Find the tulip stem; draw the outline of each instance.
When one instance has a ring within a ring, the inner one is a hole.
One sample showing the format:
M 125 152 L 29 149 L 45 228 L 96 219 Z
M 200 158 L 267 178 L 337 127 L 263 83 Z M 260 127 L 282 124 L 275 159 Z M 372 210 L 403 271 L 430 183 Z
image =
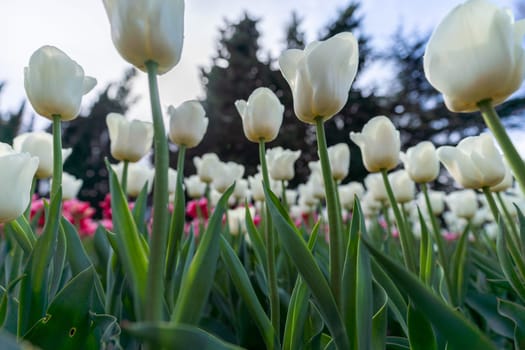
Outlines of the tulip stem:
M 334 297 L 338 305 L 341 305 L 341 283 L 342 255 L 343 251 L 341 226 L 342 224 L 341 212 L 338 207 L 337 202 L 335 185 L 332 174 L 330 164 L 327 148 L 327 144 L 323 120 L 322 116 L 316 118 L 316 131 L 318 151 L 324 183 L 325 189 L 329 228 L 329 246 L 330 264 L 329 268 L 330 272 L 330 283 Z
M 121 185 L 123 192 L 127 199 L 127 189 L 128 175 L 129 161 L 124 159 L 123 164 L 122 177 L 121 181 Z
M 405 265 L 410 272 L 416 273 L 416 266 L 412 248 L 414 245 L 411 238 L 410 233 L 407 228 L 405 221 L 397 203 L 390 183 L 386 169 L 381 169 L 381 172 L 387 193 L 389 200 L 395 216 L 396 222 L 398 228 L 402 251 Z
M 282 202 L 284 207 L 288 212 L 289 208 L 288 203 L 287 204 L 286 191 L 286 182 L 285 180 L 281 180 L 282 199 Z
M 52 126 L 53 134 L 53 171 L 52 186 L 50 194 L 51 203 L 53 200 L 54 196 L 56 196 L 61 186 L 62 182 L 62 151 L 61 128 L 61 115 L 53 115 L 53 122 Z
M 510 230 L 512 231 L 513 237 L 513 244 L 516 244 L 517 247 L 520 247 L 519 240 L 518 241 L 519 233 L 513 219 L 502 197 L 500 192 L 496 192 L 496 198 L 498 202 L 499 203 L 504 216 L 506 220 Z
M 488 99 L 482 101 L 477 104 L 480 109 L 480 111 L 486 124 L 493 134 L 502 150 L 505 157 L 513 172 L 513 174 L 518 182 L 522 193 L 525 193 L 525 164 L 517 150 L 508 135 L 497 113 L 492 104 L 492 100 Z
M 270 315 L 271 321 L 275 334 L 280 334 L 280 304 L 278 290 L 277 277 L 275 265 L 275 251 L 274 232 L 271 217 L 269 211 L 268 205 L 266 205 L 266 215 L 264 215 L 266 223 L 265 227 L 266 231 L 267 259 L 267 269 L 270 297 Z M 259 155 L 264 186 L 268 189 L 270 189 L 270 182 L 266 160 L 265 142 L 263 138 L 259 142 Z
M 155 152 L 154 157 L 155 168 L 153 202 L 154 207 L 152 232 L 150 242 L 150 253 L 147 278 L 146 295 L 147 305 L 143 305 L 146 320 L 151 321 L 157 321 L 162 320 L 162 315 L 164 295 L 163 291 L 164 283 L 163 275 L 165 270 L 165 263 L 168 228 L 167 212 L 168 200 L 168 165 L 169 159 L 167 138 L 161 109 L 157 78 L 157 74 L 158 64 L 153 61 L 147 61 L 146 64 L 148 75 L 150 98 L 154 131 L 154 148 Z
M 174 208 L 170 224 L 168 242 L 168 251 L 165 275 L 168 290 L 173 290 L 174 286 L 170 285 L 173 281 L 173 274 L 175 269 L 178 247 L 184 228 L 185 219 L 184 215 L 185 201 L 183 185 L 184 171 L 184 165 L 186 146 L 180 144 L 178 152 L 176 189 L 173 208 Z M 169 302 L 172 302 L 171 297 Z

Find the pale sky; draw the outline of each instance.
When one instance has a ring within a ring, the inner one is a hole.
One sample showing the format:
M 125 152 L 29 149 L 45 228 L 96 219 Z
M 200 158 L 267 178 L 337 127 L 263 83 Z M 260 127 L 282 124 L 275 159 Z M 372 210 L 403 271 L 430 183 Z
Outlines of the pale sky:
M 30 55 L 42 45 L 55 45 L 83 66 L 86 74 L 97 78 L 98 84 L 96 90 L 86 96 L 86 106 L 97 96 L 96 92 L 105 87 L 108 82 L 118 81 L 129 64 L 119 56 L 111 41 L 110 29 L 102 1 L 56 0 L 22 0 L 12 1 L 2 0 L 0 15 L 0 47 L 4 48 L 0 58 L 0 81 L 6 81 L 7 85 L 0 97 L 0 111 L 15 109 L 25 97 L 23 86 L 23 67 L 27 65 Z M 198 66 L 209 66 L 211 57 L 216 51 L 216 41 L 219 37 L 218 30 L 226 19 L 237 21 L 245 10 L 251 15 L 261 19 L 259 26 L 262 36 L 261 46 L 276 57 L 282 49 L 282 42 L 285 24 L 289 20 L 291 11 L 295 9 L 303 19 L 303 28 L 307 33 L 307 41 L 316 39 L 318 31 L 336 16 L 337 10 L 344 7 L 351 0 L 215 0 L 187 0 L 185 15 L 185 39 L 181 62 L 170 72 L 160 77 L 161 100 L 163 105 L 177 105 L 186 100 L 200 98 L 203 94 L 199 78 Z M 427 31 L 432 29 L 447 12 L 463 1 L 455 0 L 362 0 L 362 13 L 365 17 L 365 30 L 372 35 L 375 44 L 382 45 L 389 44 L 390 36 L 401 23 L 409 30 L 417 29 Z M 130 118 L 149 119 L 149 109 L 146 76 L 140 72 L 135 92 L 144 95 L 140 103 L 130 112 Z M 512 0 L 493 1 L 500 6 L 512 6 Z

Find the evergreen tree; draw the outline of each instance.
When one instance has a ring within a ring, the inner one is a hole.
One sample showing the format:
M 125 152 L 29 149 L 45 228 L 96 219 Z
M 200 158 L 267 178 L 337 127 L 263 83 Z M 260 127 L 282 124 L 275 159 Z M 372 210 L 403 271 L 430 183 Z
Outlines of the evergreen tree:
M 11 145 L 14 138 L 17 135 L 21 132 L 23 117 L 25 109 L 25 102 L 21 102 L 19 109 L 14 112 L 0 111 L 0 142 L 7 143 Z M 5 85 L 4 83 L 0 83 L 0 94 Z

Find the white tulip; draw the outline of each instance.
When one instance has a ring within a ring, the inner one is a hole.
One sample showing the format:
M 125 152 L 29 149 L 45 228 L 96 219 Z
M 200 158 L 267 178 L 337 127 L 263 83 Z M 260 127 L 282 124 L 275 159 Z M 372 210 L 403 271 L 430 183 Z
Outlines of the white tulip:
M 364 181 L 367 191 L 367 195 L 375 201 L 382 203 L 386 203 L 388 200 L 388 196 L 384 182 L 381 174 L 377 173 L 369 174 L 365 177 Z
M 215 153 L 208 153 L 200 157 L 197 156 L 193 158 L 193 161 L 198 175 L 201 181 L 207 184 L 212 183 L 216 169 L 221 162 L 218 157 Z
M 138 0 L 134 1 L 124 0 L 103 0 L 105 8 L 110 23 L 112 40 L 120 55 L 127 61 L 142 71 L 146 71 L 146 62 L 153 61 L 158 64 L 158 74 L 162 74 L 171 70 L 179 61 L 182 53 L 184 30 L 184 0 Z
M 32 182 L 39 163 L 38 157 L 33 157 L 28 153 L 20 153 L 16 152 L 8 145 L 4 143 L 0 143 L 0 169 L 2 169 L 2 181 L 0 181 L 0 215 L 0 223 L 4 223 L 15 219 L 24 213 L 30 202 Z
M 344 143 L 340 143 L 327 148 L 328 152 L 330 163 L 331 170 L 333 178 L 337 181 L 341 181 L 347 177 L 349 171 L 350 163 L 350 150 L 348 144 Z
M 117 160 L 122 161 L 137 162 L 147 154 L 152 149 L 153 135 L 153 123 L 137 120 L 128 120 L 123 115 L 116 113 L 109 113 L 106 118 L 106 122 L 111 143 L 111 155 Z
M 192 175 L 185 179 L 185 185 L 188 196 L 193 199 L 197 199 L 202 197 L 205 193 L 206 188 L 206 184 L 200 180 L 199 176 L 197 175 Z
M 495 146 L 491 136 L 485 133 L 478 136 L 468 137 L 459 142 L 456 147 L 446 146 L 440 147 L 437 151 L 438 157 L 452 176 L 459 184 L 465 188 L 479 189 L 485 187 L 490 187 L 498 184 L 504 179 L 505 173 L 505 166 L 501 155 Z
M 297 160 L 301 154 L 301 150 L 293 151 L 279 147 L 275 147 L 266 151 L 266 157 L 269 174 L 271 178 L 277 181 L 290 180 L 294 178 L 295 174 L 294 169 L 294 165 Z
M 172 142 L 178 145 L 183 145 L 189 148 L 196 147 L 202 140 L 207 129 L 209 120 L 205 116 L 205 111 L 200 102 L 193 100 L 184 102 L 176 108 L 172 106 L 168 106 L 168 113 L 170 116 L 170 120 L 169 137 Z
M 62 177 L 62 197 L 64 200 L 75 199 L 83 184 L 83 179 L 78 179 L 74 176 L 68 173 L 63 172 Z M 51 181 L 52 184 L 52 178 Z
M 437 156 L 436 149 L 432 142 L 428 141 L 424 141 L 419 143 L 415 146 L 408 149 L 406 153 L 401 153 L 400 156 L 406 170 L 413 181 L 417 183 L 425 183 L 434 181 L 439 174 L 439 160 Z
M 14 138 L 13 143 L 13 147 L 16 152 L 26 152 L 33 156 L 38 157 L 39 161 L 37 170 L 35 175 L 37 179 L 43 179 L 51 177 L 53 174 L 53 137 L 51 134 L 41 131 L 24 133 Z M 72 153 L 72 148 L 62 149 L 62 162 L 64 163 L 68 156 Z
M 433 215 L 440 215 L 444 210 L 445 202 L 445 193 L 441 191 L 428 191 L 428 193 Z M 424 213 L 428 213 L 428 210 L 424 196 L 422 192 L 418 194 L 417 201 L 418 205 Z
M 463 190 L 450 193 L 446 196 L 445 200 L 452 213 L 457 217 L 469 220 L 473 218 L 478 210 L 479 205 L 477 199 L 476 194 L 473 190 L 467 189 L 469 190 Z
M 445 103 L 450 110 L 456 112 L 470 112 L 478 110 L 477 104 L 484 100 L 490 99 L 493 105 L 498 105 L 519 88 L 523 80 L 525 72 L 525 53 L 522 46 L 523 39 L 525 35 L 525 20 L 515 21 L 511 12 L 507 9 L 501 9 L 486 0 L 471 0 L 454 8 L 442 21 L 435 30 L 430 39 L 424 55 L 424 68 L 425 74 L 430 83 L 444 95 Z
M 392 188 L 396 202 L 404 204 L 413 200 L 415 196 L 415 183 L 411 179 L 407 171 L 405 170 L 398 170 L 389 174 L 389 180 L 391 183 Z
M 244 166 L 241 165 L 234 162 L 228 162 L 226 163 L 220 162 L 216 164 L 214 169 L 213 180 L 211 184 L 214 189 L 221 193 L 223 193 L 236 181 L 242 178 L 244 171 Z
M 24 68 L 24 85 L 27 96 L 34 109 L 38 114 L 53 121 L 53 116 L 60 116 L 61 121 L 68 121 L 74 119 L 79 115 L 82 96 L 92 90 L 96 84 L 96 80 L 91 77 L 85 76 L 83 68 L 70 58 L 63 52 L 57 48 L 52 46 L 43 46 L 32 54 L 28 66 Z
M 347 102 L 349 89 L 357 73 L 358 59 L 358 42 L 351 32 L 342 32 L 324 41 L 315 41 L 306 46 L 305 50 L 291 49 L 286 51 L 279 57 L 279 66 L 284 77 L 290 86 L 293 96 L 295 114 L 301 121 L 312 124 L 316 124 L 316 118 L 321 117 L 325 122 L 339 112 Z
M 491 187 L 490 186 L 490 191 L 493 192 L 503 192 L 511 188 L 512 188 L 513 184 L 514 177 L 513 176 L 511 170 L 506 162 L 504 160 L 505 170 L 505 175 L 502 181 L 495 185 Z
M 132 197 L 137 197 L 140 193 L 143 188 L 147 182 L 147 189 L 148 193 L 151 193 L 154 176 L 154 169 L 150 167 L 140 163 L 129 163 L 128 167 L 127 188 L 127 194 Z M 122 181 L 123 163 L 119 163 L 118 165 L 112 165 L 113 170 L 116 172 L 119 181 Z
M 355 197 L 360 198 L 364 196 L 365 191 L 364 187 L 361 183 L 357 182 L 351 182 L 344 185 L 339 185 L 338 189 L 339 193 L 340 200 L 342 207 L 352 211 L 354 206 Z
M 268 142 L 273 141 L 277 136 L 283 120 L 284 107 L 280 102 L 276 95 L 269 89 L 264 87 L 260 87 L 253 91 L 247 101 L 243 100 L 236 100 L 235 106 L 242 119 L 243 128 L 245 135 L 249 141 L 257 143 L 261 141 Z
M 388 118 L 384 116 L 378 116 L 373 118 L 365 124 L 361 133 L 351 132 L 349 137 L 354 143 L 360 147 L 365 168 L 370 172 L 377 172 L 383 169 L 388 170 L 395 168 L 399 162 L 400 144 L 400 137 L 399 132 Z

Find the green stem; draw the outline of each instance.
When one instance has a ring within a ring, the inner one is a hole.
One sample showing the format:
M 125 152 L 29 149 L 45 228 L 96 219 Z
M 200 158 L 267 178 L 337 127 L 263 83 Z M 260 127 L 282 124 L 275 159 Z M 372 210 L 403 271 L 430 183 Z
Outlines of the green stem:
M 429 217 L 430 217 L 434 235 L 434 239 L 436 243 L 439 257 L 442 267 L 447 278 L 446 280 L 448 285 L 448 261 L 446 255 L 444 243 L 436 218 L 434 214 L 429 195 L 428 188 L 426 183 L 421 183 L 420 185 L 423 193 Z
M 162 320 L 163 300 L 164 275 L 168 227 L 168 167 L 169 159 L 167 138 L 161 109 L 157 78 L 157 73 L 158 63 L 149 60 L 146 64 L 148 75 L 149 86 L 154 132 L 154 147 L 155 153 L 154 157 L 155 169 L 153 201 L 154 210 L 152 231 L 150 243 L 150 255 L 148 269 L 146 292 L 146 299 L 149 305 L 143 305 L 145 313 L 146 320 L 151 321 L 157 321 Z
M 480 109 L 480 111 L 486 124 L 493 134 L 502 150 L 505 157 L 513 172 L 513 174 L 518 182 L 522 193 L 525 193 L 525 164 L 517 150 L 508 135 L 497 113 L 492 104 L 492 100 L 488 99 L 482 101 L 477 104 Z
M 381 206 L 381 210 L 385 221 L 386 226 L 386 230 L 388 237 L 386 238 L 390 239 L 392 236 L 391 224 L 390 217 L 388 211 L 388 206 L 383 202 Z
M 326 136 L 322 117 L 315 118 L 316 124 L 316 131 L 318 151 L 319 155 L 325 188 L 327 209 L 328 213 L 329 233 L 330 243 L 329 241 L 330 267 L 330 281 L 333 294 L 338 305 L 340 305 L 341 297 L 341 275 L 343 251 L 341 226 L 342 222 L 341 213 L 337 205 L 336 190 L 331 171 L 330 163 L 327 148 Z
M 121 185 L 123 192 L 127 199 L 127 191 L 128 175 L 129 161 L 125 160 L 123 162 L 122 176 L 121 181 Z
M 179 149 L 177 165 L 177 176 L 176 189 L 174 201 L 174 210 L 171 218 L 168 242 L 168 251 L 166 269 L 166 276 L 167 283 L 171 283 L 175 267 L 179 243 L 181 239 L 184 228 L 185 219 L 184 215 L 185 201 L 183 186 L 184 170 L 184 166 L 186 146 L 180 144 Z
M 276 334 L 280 334 L 280 304 L 278 290 L 277 276 L 275 264 L 275 240 L 273 226 L 268 206 L 266 204 L 266 212 L 264 216 L 266 221 L 265 227 L 266 231 L 267 259 L 267 269 L 270 297 L 270 316 L 272 325 Z M 268 168 L 266 162 L 265 142 L 262 138 L 259 142 L 259 155 L 264 184 L 269 190 L 270 186 L 270 181 L 268 173 Z
M 513 219 L 509 212 L 507 207 L 502 197 L 500 192 L 496 192 L 496 198 L 499 203 L 510 230 L 512 233 L 513 243 L 517 245 L 516 246 L 520 247 L 518 236 L 519 238 L 519 234 Z
M 285 180 L 282 180 L 281 182 L 282 198 L 282 202 L 284 207 L 288 212 L 289 207 L 287 202 L 286 193 L 286 184 Z
M 51 193 L 50 197 L 52 203 L 54 196 L 56 196 L 62 184 L 62 173 L 63 169 L 62 154 L 61 126 L 61 115 L 53 115 L 53 122 L 52 126 L 53 134 L 53 173 Z
M 482 188 L 482 190 L 487 200 L 487 202 L 492 213 L 494 217 L 494 221 L 498 223 L 500 218 L 500 214 L 493 196 L 492 195 L 488 186 L 486 186 Z
M 36 177 L 33 177 L 31 188 L 29 196 L 29 203 L 24 214 L 28 221 L 30 221 L 31 208 L 33 197 L 36 191 L 36 181 L 37 181 Z
M 405 264 L 409 271 L 416 273 L 417 271 L 415 262 L 414 253 L 412 249 L 414 246 L 411 238 L 410 233 L 407 228 L 401 212 L 397 204 L 388 176 L 386 169 L 382 169 L 381 172 L 387 193 L 389 200 L 393 210 L 399 232 L 400 241 Z

